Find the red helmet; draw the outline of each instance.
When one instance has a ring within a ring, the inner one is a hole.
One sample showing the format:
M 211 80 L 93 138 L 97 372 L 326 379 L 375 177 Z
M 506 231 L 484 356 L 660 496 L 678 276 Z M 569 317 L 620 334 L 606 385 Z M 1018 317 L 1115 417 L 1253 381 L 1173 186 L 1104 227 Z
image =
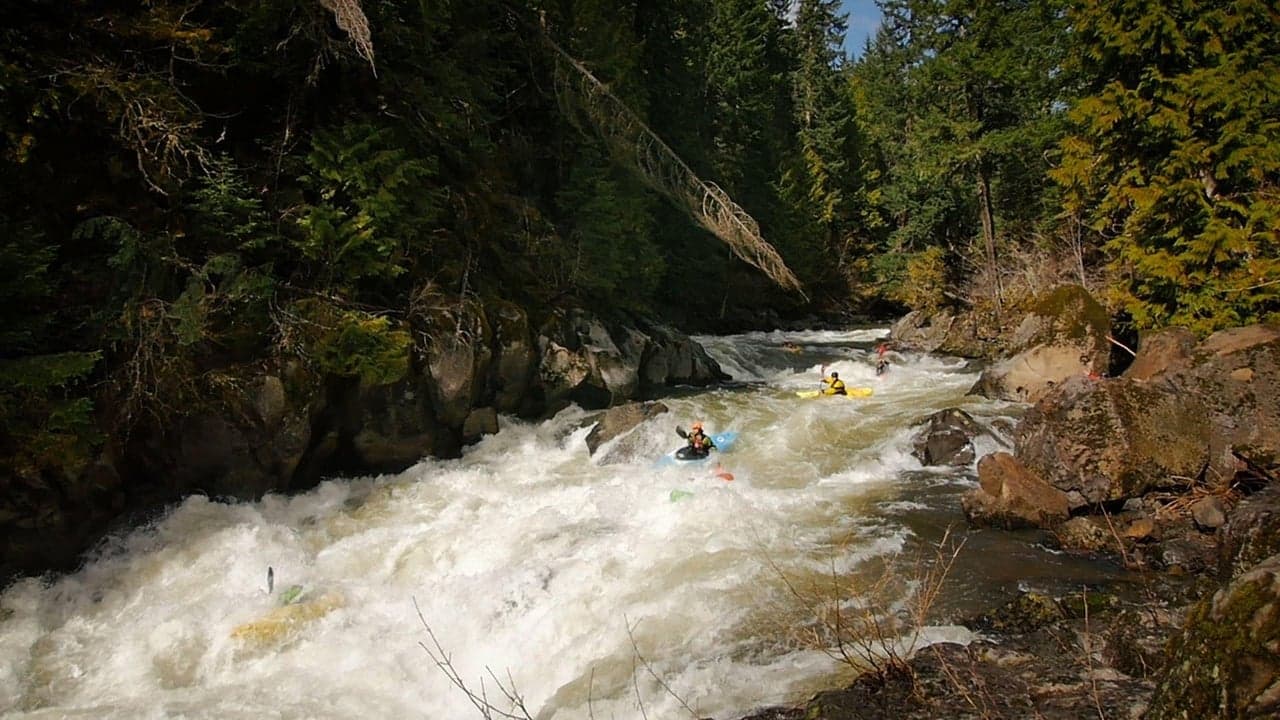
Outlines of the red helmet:
M 695 431 L 701 431 L 703 428 L 703 423 L 700 421 L 696 421 L 692 423 L 691 429 Z

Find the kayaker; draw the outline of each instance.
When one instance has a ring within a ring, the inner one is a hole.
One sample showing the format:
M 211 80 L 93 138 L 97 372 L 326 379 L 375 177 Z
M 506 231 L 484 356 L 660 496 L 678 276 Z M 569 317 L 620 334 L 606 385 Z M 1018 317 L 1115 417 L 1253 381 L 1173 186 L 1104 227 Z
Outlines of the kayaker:
M 822 393 L 826 395 L 847 395 L 847 391 L 844 382 L 840 380 L 837 371 L 832 371 L 829 377 L 824 377 L 821 381 L 824 386 Z
M 678 456 L 682 459 L 693 459 L 707 457 L 712 449 L 716 449 L 713 440 L 703 432 L 703 422 L 695 421 L 691 426 L 690 432 L 686 433 L 682 427 L 677 426 L 676 431 L 679 436 L 687 440 L 687 446 L 678 452 Z
M 881 343 L 876 350 L 878 358 L 875 371 L 877 376 L 883 375 L 889 365 L 889 361 L 886 355 L 889 348 L 889 343 Z

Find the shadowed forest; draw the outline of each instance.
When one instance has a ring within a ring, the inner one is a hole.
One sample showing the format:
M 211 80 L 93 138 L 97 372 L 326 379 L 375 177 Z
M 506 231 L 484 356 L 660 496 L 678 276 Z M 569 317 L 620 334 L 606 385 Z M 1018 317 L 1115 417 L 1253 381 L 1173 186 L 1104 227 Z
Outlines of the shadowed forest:
M 421 0 L 13 1 L 0 39 L 0 456 L 26 478 L 55 463 L 68 473 L 138 414 L 181 402 L 183 388 L 210 367 L 298 356 L 326 374 L 377 378 L 411 340 L 394 322 L 416 307 L 490 297 L 518 303 L 535 320 L 557 307 L 586 307 L 604 316 L 660 317 L 693 332 L 738 330 L 802 318 L 848 321 L 953 305 L 1003 318 L 1035 292 L 1068 278 L 1093 290 L 1122 323 L 1136 329 L 1179 325 L 1200 333 L 1277 317 L 1280 301 L 1280 10 L 1263 0 L 1151 3 L 1042 0 L 886 0 L 882 27 L 856 63 L 843 57 L 843 22 L 837 0 Z

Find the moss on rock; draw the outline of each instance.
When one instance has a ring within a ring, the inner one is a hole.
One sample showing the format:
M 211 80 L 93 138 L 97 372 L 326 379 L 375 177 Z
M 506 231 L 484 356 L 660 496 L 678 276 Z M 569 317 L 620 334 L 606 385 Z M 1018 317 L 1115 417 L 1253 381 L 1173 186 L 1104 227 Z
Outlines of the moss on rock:
M 1280 714 L 1280 555 L 1273 555 L 1191 610 L 1182 631 L 1169 642 L 1167 670 L 1160 680 L 1147 717 L 1151 720 L 1200 720 L 1250 718 L 1273 718 Z

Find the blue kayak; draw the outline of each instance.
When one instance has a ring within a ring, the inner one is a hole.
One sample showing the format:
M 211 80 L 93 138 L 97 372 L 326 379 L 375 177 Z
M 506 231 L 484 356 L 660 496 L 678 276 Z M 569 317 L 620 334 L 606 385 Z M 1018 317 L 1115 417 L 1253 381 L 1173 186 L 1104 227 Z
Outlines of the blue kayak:
M 727 431 L 709 436 L 717 449 L 705 456 L 693 458 L 679 457 L 680 452 L 687 446 L 683 446 L 661 457 L 656 463 L 660 466 L 666 466 L 675 464 L 704 462 L 718 452 L 728 451 L 736 441 L 738 435 L 737 431 Z

